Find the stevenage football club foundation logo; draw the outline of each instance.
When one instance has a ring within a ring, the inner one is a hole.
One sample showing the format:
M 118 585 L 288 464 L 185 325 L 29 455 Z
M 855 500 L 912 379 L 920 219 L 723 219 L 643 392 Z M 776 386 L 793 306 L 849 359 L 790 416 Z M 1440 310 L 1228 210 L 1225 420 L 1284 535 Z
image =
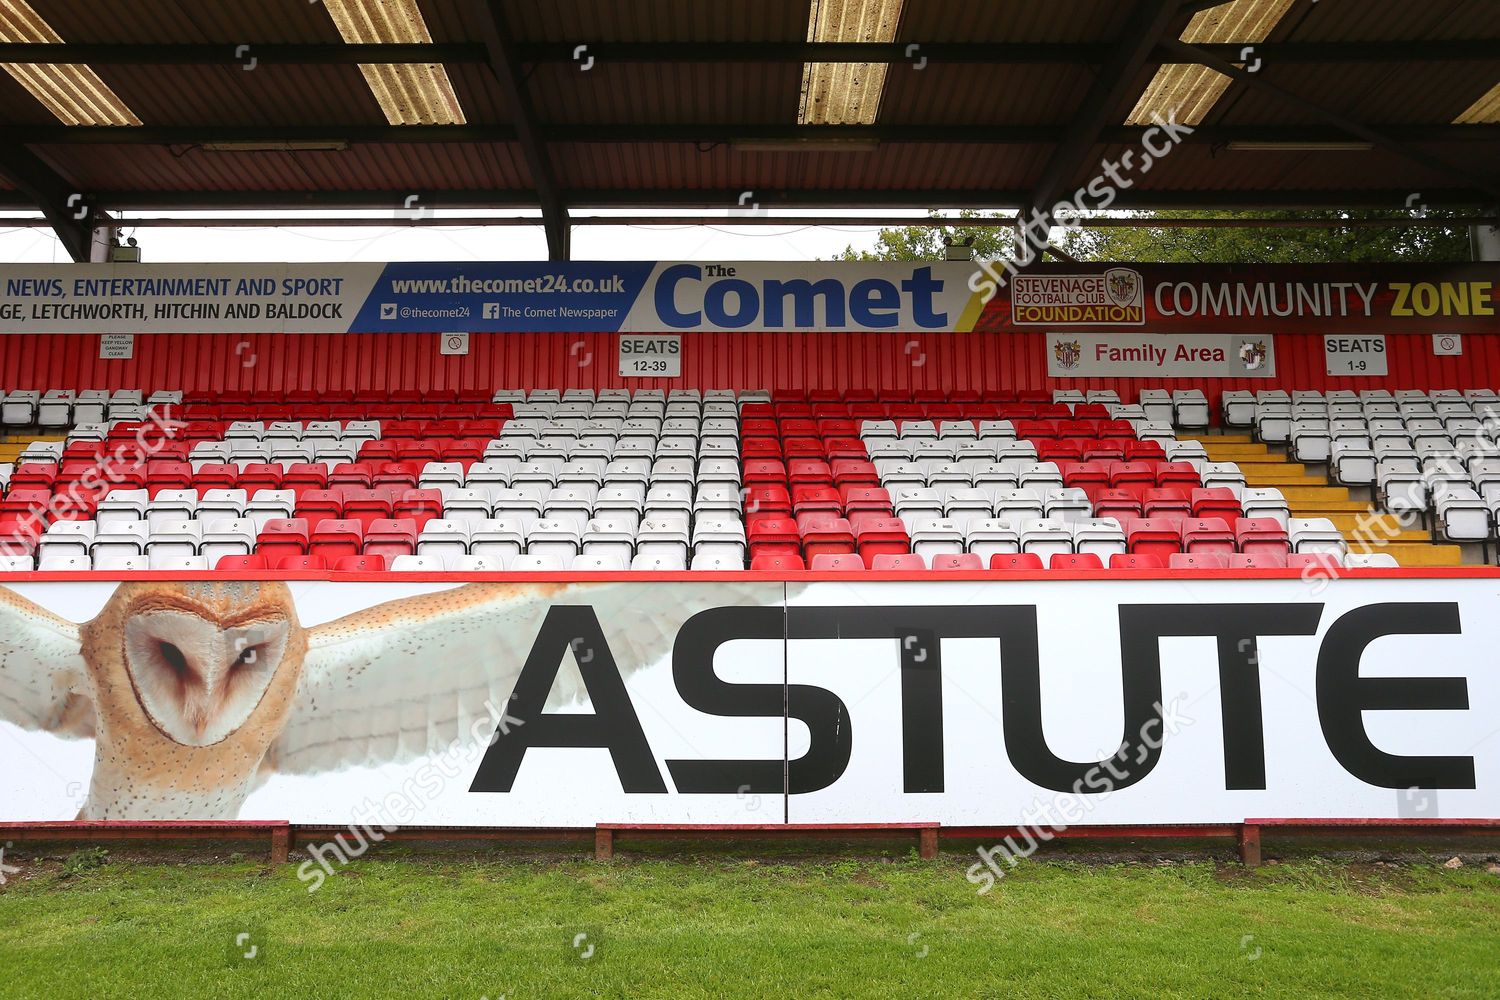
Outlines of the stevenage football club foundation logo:
M 1076 369 L 1081 358 L 1081 342 L 1077 341 L 1057 340 L 1053 346 L 1054 356 L 1060 368 L 1069 370 Z
M 1011 321 L 1018 326 L 1040 326 L 1104 327 L 1141 326 L 1146 322 L 1145 283 L 1141 274 L 1133 268 L 1115 267 L 1099 272 L 1079 272 L 1017 274 L 1010 292 Z

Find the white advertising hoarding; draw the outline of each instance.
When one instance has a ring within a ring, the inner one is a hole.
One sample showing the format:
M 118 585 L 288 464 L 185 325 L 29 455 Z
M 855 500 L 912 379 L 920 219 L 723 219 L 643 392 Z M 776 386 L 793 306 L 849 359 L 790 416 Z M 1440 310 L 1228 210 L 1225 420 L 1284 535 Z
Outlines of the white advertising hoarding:
M 1500 675 L 1488 655 L 1500 642 L 1493 581 L 1480 579 L 1018 581 L 824 582 L 728 581 L 697 582 L 163 582 L 19 584 L 0 592 L 0 748 L 0 820 L 119 819 L 286 819 L 296 823 L 511 826 L 587 826 L 601 822 L 1031 824 L 1048 809 L 1070 824 L 1239 822 L 1246 818 L 1500 817 Z

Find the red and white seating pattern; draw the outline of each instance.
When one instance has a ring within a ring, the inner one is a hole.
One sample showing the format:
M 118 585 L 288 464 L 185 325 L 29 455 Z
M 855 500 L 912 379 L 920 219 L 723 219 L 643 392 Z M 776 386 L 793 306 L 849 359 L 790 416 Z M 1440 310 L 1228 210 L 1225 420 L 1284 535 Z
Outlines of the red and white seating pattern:
M 1201 444 L 1172 436 L 1179 413 L 1196 420 L 1202 396 L 1124 404 L 1111 393 L 1060 393 L 983 400 L 974 393 L 881 400 L 873 393 L 811 393 L 797 400 L 729 390 L 541 390 L 359 400 L 351 394 L 307 394 L 272 405 L 224 395 L 209 402 L 172 393 L 22 399 L 33 409 L 0 415 L 35 422 L 51 404 L 49 419 L 73 426 L 66 442 L 34 442 L 13 469 L 1 468 L 0 569 L 462 570 L 787 569 L 1270 567 L 1344 553 L 1344 540 L 1330 524 L 1292 520 L 1278 491 L 1249 489 L 1235 465 L 1208 462 Z M 169 438 L 144 418 L 154 411 L 180 421 Z

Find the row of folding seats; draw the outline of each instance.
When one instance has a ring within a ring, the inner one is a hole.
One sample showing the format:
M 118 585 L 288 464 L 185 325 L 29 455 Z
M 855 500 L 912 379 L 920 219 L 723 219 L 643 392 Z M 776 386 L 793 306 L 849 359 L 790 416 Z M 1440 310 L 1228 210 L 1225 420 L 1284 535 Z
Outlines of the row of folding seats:
M 155 392 L 146 398 L 140 390 L 86 390 L 78 393 L 71 390 L 49 389 L 44 392 L 36 390 L 12 390 L 0 394 L 0 425 L 20 426 L 66 427 L 75 422 L 99 422 L 109 419 L 142 419 L 149 407 L 160 405 L 165 407 L 181 403 L 181 392 Z
M 743 505 L 735 467 L 708 469 L 673 460 L 649 465 L 592 467 L 580 469 L 520 466 L 512 470 L 494 469 L 494 478 L 483 480 L 474 473 L 463 488 L 448 482 L 419 483 L 416 465 L 339 466 L 325 478 L 322 466 L 293 467 L 284 475 L 279 467 L 221 467 L 205 466 L 192 475 L 196 486 L 180 487 L 191 475 L 185 466 L 155 467 L 149 487 L 121 482 L 92 494 L 40 488 L 13 488 L 0 501 L 0 518 L 19 519 L 37 511 L 41 520 L 98 518 L 106 520 L 141 520 L 286 509 L 314 509 L 331 514 L 347 509 L 426 510 L 458 512 L 570 508 L 613 511 L 638 517 L 654 509 L 739 511 Z
M 1289 528 L 1273 518 L 1085 518 L 975 517 L 967 519 L 928 517 L 900 521 L 866 513 L 847 518 L 826 514 L 805 514 L 795 517 L 751 516 L 748 531 L 751 557 L 773 553 L 803 556 L 855 554 L 865 557 L 890 550 L 890 543 L 902 536 L 912 552 L 926 556 L 972 552 L 986 558 L 995 554 L 1030 552 L 1045 556 L 1055 553 L 1092 553 L 1104 557 L 1128 553 L 1164 554 L 1205 552 L 1285 555 L 1291 552 L 1344 553 L 1347 544 L 1326 519 L 1292 519 Z
M 1105 558 L 1095 553 L 1051 553 L 1044 562 L 1041 553 L 994 553 L 987 561 L 976 553 L 940 554 L 928 558 L 919 554 L 878 554 L 868 561 L 857 554 L 817 554 L 806 560 L 794 555 L 772 554 L 758 556 L 752 561 L 751 570 L 781 572 L 809 569 L 815 572 L 886 571 L 993 571 L 1016 572 L 1051 570 L 1219 570 L 1292 569 L 1330 574 L 1342 569 L 1397 568 L 1395 557 L 1383 553 L 1338 555 L 1327 553 L 1224 553 L 1114 554 Z
M 407 438 L 490 438 L 500 435 L 506 423 L 506 417 L 464 420 L 370 420 L 348 421 L 287 420 L 281 421 L 243 420 L 226 422 L 224 426 L 224 439 L 231 440 L 242 438 L 298 441 L 311 438 L 343 439 L 347 437 L 394 439 Z
M 249 421 L 314 421 L 403 420 L 429 421 L 442 420 L 483 420 L 508 418 L 511 414 L 511 405 L 486 402 L 452 403 L 416 402 L 401 404 L 373 402 L 345 403 L 316 402 L 290 404 L 274 399 L 256 403 L 188 402 L 171 409 L 170 414 L 177 419 L 220 422 Z
M 568 561 L 556 555 L 522 555 L 507 559 L 489 556 L 379 555 L 342 556 L 331 559 L 321 555 L 268 556 L 225 556 L 213 563 L 205 556 L 106 555 L 95 559 L 78 556 L 55 556 L 37 562 L 29 556 L 0 555 L 0 572 L 49 571 L 201 571 L 213 569 L 223 572 L 303 571 L 320 572 L 528 572 L 671 571 L 688 569 L 680 560 L 653 556 L 638 557 L 627 564 L 617 556 L 581 554 Z M 816 571 L 972 571 L 1103 570 L 1106 563 L 1093 553 L 1052 554 L 1045 565 L 1036 553 L 994 554 L 986 565 L 981 557 L 970 553 L 935 555 L 929 564 L 923 555 L 911 554 L 876 554 L 868 564 L 858 554 L 813 555 L 810 567 L 797 555 L 763 555 L 754 559 L 751 569 L 781 572 L 806 569 Z M 1292 554 L 1284 557 L 1264 554 L 1174 553 L 1167 557 L 1145 554 L 1110 555 L 1107 565 L 1110 570 L 1280 569 L 1318 570 L 1328 574 L 1343 568 L 1396 568 L 1396 560 L 1387 554 L 1349 554 L 1342 559 L 1323 553 Z M 715 560 L 694 558 L 692 570 L 722 570 Z
M 1238 518 L 1245 513 L 1242 502 L 1227 488 L 1197 488 L 1190 490 L 1166 488 L 1104 488 L 1093 490 L 1074 487 L 1053 487 L 1049 489 L 989 487 L 896 487 L 889 491 L 895 515 L 906 521 L 929 516 L 963 520 L 988 517 L 1054 517 L 1071 521 L 1097 516 L 1158 516 Z M 1268 497 L 1266 502 L 1255 505 L 1256 512 L 1273 515 L 1286 509 L 1284 500 L 1278 503 Z

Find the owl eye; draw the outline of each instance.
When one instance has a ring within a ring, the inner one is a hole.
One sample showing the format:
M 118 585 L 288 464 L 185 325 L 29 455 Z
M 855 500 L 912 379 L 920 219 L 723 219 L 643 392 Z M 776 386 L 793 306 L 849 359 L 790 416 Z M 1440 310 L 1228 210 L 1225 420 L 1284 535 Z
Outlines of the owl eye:
M 158 645 L 158 650 L 163 660 L 176 675 L 180 677 L 185 676 L 188 672 L 188 666 L 184 655 L 176 645 L 170 642 L 162 641 Z
M 240 650 L 234 662 L 233 666 L 254 665 L 259 659 L 259 646 L 252 646 Z

